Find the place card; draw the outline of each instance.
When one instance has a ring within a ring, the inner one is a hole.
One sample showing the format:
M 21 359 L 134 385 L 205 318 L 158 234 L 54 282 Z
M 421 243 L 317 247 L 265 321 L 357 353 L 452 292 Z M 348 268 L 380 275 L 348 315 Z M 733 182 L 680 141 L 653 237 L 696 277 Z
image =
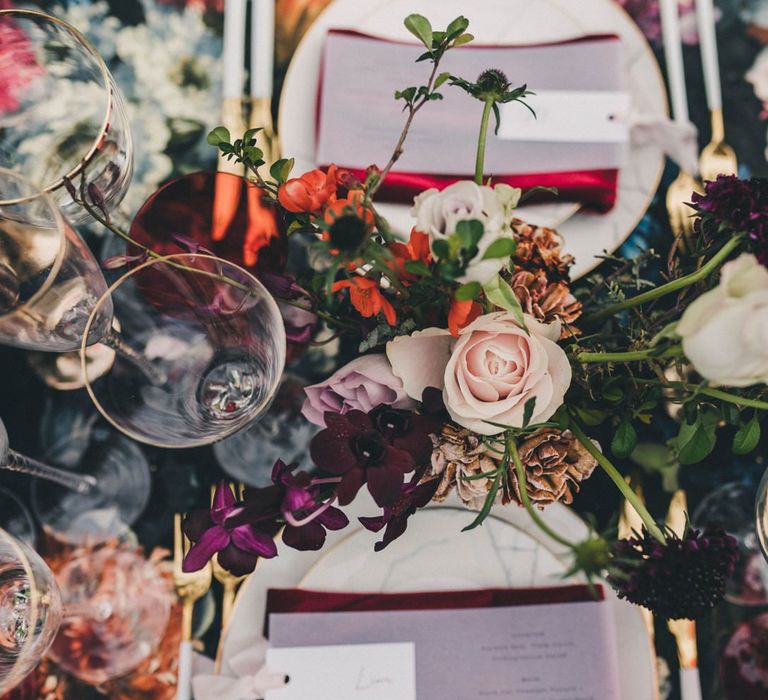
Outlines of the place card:
M 416 700 L 415 673 L 415 648 L 413 643 L 383 643 L 281 648 L 270 648 L 267 653 L 266 664 L 271 671 L 287 674 L 289 680 L 284 688 L 267 691 L 265 700 L 366 700 Z
M 287 613 L 269 615 L 270 643 L 279 653 L 286 647 L 316 644 L 371 644 L 413 642 L 415 649 L 415 692 L 419 700 L 444 700 L 451 698 L 470 700 L 535 698 L 539 700 L 613 700 L 620 698 L 616 633 L 610 604 L 602 601 L 512 607 L 452 610 L 376 612 Z M 328 682 L 334 682 L 337 674 L 355 674 L 360 670 L 344 655 L 335 660 L 307 660 L 315 671 L 322 667 Z M 378 673 L 396 673 L 397 667 L 388 668 L 382 664 L 376 667 Z M 274 696 L 274 700 L 293 699 L 300 696 Z M 301 698 L 320 699 L 315 692 Z M 386 700 L 400 700 L 401 696 L 393 694 Z M 336 691 L 335 700 L 347 699 Z M 301 668 L 298 660 L 294 668 Z

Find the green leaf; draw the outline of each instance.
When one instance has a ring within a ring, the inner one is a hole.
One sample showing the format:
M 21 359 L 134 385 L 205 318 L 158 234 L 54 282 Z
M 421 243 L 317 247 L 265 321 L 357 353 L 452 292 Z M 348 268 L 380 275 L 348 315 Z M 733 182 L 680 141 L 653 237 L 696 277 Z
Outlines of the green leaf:
M 501 258 L 506 258 L 512 255 L 516 249 L 516 241 L 512 238 L 500 238 L 493 242 L 488 248 L 483 256 L 482 260 Z
M 619 425 L 613 437 L 611 444 L 611 449 L 614 455 L 620 458 L 625 458 L 630 456 L 635 448 L 637 443 L 637 434 L 635 429 L 631 422 L 625 419 Z
M 455 39 L 454 46 L 457 47 L 467 44 L 473 41 L 475 37 L 469 33 L 465 33 Z
M 263 128 L 259 127 L 257 128 L 251 128 L 246 131 L 243 136 L 243 141 L 247 143 L 248 142 L 254 140 L 257 133 L 263 130 Z
M 473 219 L 471 220 L 464 220 L 459 222 L 456 227 L 456 234 L 461 242 L 461 245 L 465 250 L 470 251 L 476 248 L 478 243 L 484 234 L 485 230 L 482 222 L 478 220 Z
M 488 299 L 498 307 L 511 312 L 520 326 L 527 332 L 523 311 L 519 301 L 510 285 L 499 275 L 498 275 L 483 285 L 483 289 Z
M 457 289 L 454 295 L 457 300 L 462 301 L 468 301 L 476 299 L 482 288 L 479 282 L 474 281 L 463 285 Z
M 597 409 L 586 408 L 581 406 L 576 406 L 573 410 L 575 411 L 580 421 L 591 427 L 595 427 L 601 425 L 605 420 L 608 415 L 604 412 Z
M 295 164 L 295 158 L 285 159 L 284 158 L 276 161 L 270 168 L 270 174 L 275 180 L 281 184 L 288 180 L 291 172 Z
M 495 502 L 505 470 L 500 467 L 498 470 L 482 508 L 473 522 L 469 525 L 462 529 L 462 532 L 466 532 L 476 528 L 483 523 L 488 516 Z
M 438 88 L 448 81 L 451 77 L 451 74 L 448 72 L 442 72 L 436 79 L 434 85 L 434 89 Z
M 716 420 L 708 413 L 699 413 L 693 423 L 683 421 L 677 439 L 678 460 L 682 465 L 695 464 L 706 458 L 714 449 L 716 442 Z
M 463 16 L 459 16 L 450 23 L 447 28 L 445 33 L 449 41 L 463 34 L 469 26 L 469 20 Z
M 395 91 L 395 100 L 403 99 L 408 103 L 412 102 L 415 97 L 417 92 L 417 88 L 415 86 L 411 86 L 401 91 Z
M 410 261 L 406 261 L 403 266 L 404 270 L 409 273 L 420 276 L 430 276 L 431 274 L 429 267 L 422 261 L 418 260 L 412 260 Z
M 524 407 L 523 428 L 527 428 L 533 415 L 536 403 L 536 397 L 530 399 L 525 403 Z
M 230 134 L 229 130 L 222 126 L 214 128 L 208 135 L 207 138 L 208 145 L 217 146 L 222 143 L 229 143 L 230 139 Z
M 745 455 L 751 453 L 757 446 L 761 437 L 761 427 L 756 413 L 751 420 L 745 425 L 739 429 L 734 437 L 733 446 L 733 452 L 738 455 Z
M 521 204 L 529 200 L 539 194 L 547 193 L 558 197 L 559 192 L 558 188 L 554 187 L 535 186 L 525 191 L 521 197 L 519 203 Z
M 427 49 L 432 49 L 433 43 L 433 31 L 429 20 L 424 16 L 417 14 L 410 14 L 404 21 L 405 27 L 425 45 Z
M 432 247 L 433 253 L 439 258 L 450 258 L 450 246 L 447 240 L 443 239 L 440 239 L 433 242 Z

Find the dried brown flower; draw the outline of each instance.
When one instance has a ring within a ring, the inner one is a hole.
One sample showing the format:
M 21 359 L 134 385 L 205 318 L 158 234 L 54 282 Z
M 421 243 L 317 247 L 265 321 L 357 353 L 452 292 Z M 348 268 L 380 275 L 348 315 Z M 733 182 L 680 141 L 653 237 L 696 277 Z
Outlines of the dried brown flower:
M 545 271 L 549 282 L 563 281 L 567 282 L 569 278 L 569 270 L 575 261 L 572 255 L 562 253 L 563 240 L 559 233 L 552 229 L 530 225 L 520 220 L 514 219 L 512 223 L 512 229 L 517 242 L 517 248 L 513 257 L 514 271 L 524 270 L 532 272 Z
M 558 319 L 564 326 L 562 331 L 561 338 L 570 337 L 579 332 L 571 325 L 582 314 L 582 303 L 575 298 L 566 281 L 550 282 L 542 269 L 535 272 L 520 270 L 511 277 L 510 284 L 524 312 L 545 323 L 551 323 Z
M 526 472 L 527 492 L 532 503 L 542 508 L 547 505 L 558 501 L 567 505 L 572 503 L 574 494 L 578 492 L 581 481 L 590 477 L 598 463 L 575 437 L 571 431 L 563 431 L 547 428 L 537 432 L 524 441 L 519 448 L 520 457 Z M 509 479 L 513 499 L 521 504 L 520 489 L 514 466 L 510 466 Z
M 495 471 L 498 467 L 498 462 L 490 453 L 477 434 L 449 423 L 443 426 L 438 434 L 432 436 L 434 448 L 431 459 L 431 471 L 427 478 L 440 475 L 441 481 L 433 500 L 441 502 L 446 499 L 451 490 L 455 487 L 458 495 L 464 504 L 470 509 L 481 509 L 493 482 L 493 478 L 469 478 Z M 499 501 L 506 504 L 511 501 L 509 493 L 502 489 L 499 493 Z

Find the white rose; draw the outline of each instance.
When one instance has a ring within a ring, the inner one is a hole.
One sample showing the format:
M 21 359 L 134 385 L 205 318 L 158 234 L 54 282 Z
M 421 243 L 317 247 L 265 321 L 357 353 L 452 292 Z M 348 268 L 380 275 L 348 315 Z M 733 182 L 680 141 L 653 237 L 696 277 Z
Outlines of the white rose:
M 697 372 L 713 384 L 736 387 L 744 387 L 759 383 L 768 383 L 768 272 L 752 254 L 742 254 L 739 258 L 724 265 L 719 286 L 696 299 L 685 311 L 677 328 L 677 334 L 681 337 L 684 353 Z
M 529 333 L 521 328 L 510 312 L 498 312 L 481 316 L 460 331 L 458 339 L 453 339 L 448 330 L 430 329 L 397 338 L 387 344 L 387 353 L 394 374 L 402 380 L 404 391 L 413 398 L 420 399 L 425 388 L 431 386 L 442 389 L 445 405 L 452 419 L 460 425 L 479 434 L 492 435 L 502 431 L 495 423 L 512 427 L 523 427 L 526 403 L 534 399 L 531 424 L 548 421 L 562 404 L 572 376 L 571 367 L 565 352 L 557 343 L 561 331 L 560 322 L 546 325 L 529 316 L 524 317 Z
M 430 189 L 417 196 L 411 213 L 417 220 L 416 229 L 429 235 L 431 243 L 448 238 L 456 232 L 457 225 L 462 221 L 477 220 L 484 225 L 484 233 L 478 244 L 478 252 L 458 281 L 463 284 L 474 281 L 484 284 L 492 279 L 507 261 L 503 258 L 483 260 L 484 255 L 490 245 L 502 236 L 511 237 L 508 226 L 512 209 L 519 199 L 520 191 L 504 185 L 498 185 L 496 190 L 486 186 L 479 186 L 471 181 L 460 181 L 442 190 Z

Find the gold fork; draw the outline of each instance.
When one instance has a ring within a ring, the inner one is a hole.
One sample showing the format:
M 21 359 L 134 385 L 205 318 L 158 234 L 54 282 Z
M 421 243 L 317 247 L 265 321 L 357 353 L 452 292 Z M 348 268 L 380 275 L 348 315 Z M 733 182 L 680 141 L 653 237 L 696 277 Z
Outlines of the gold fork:
M 695 622 L 691 620 L 681 619 L 677 620 L 669 620 L 666 625 L 675 638 L 680 666 L 681 700 L 701 700 L 701 688 L 698 667 L 696 628 Z M 666 525 L 682 538 L 687 524 L 687 500 L 685 492 L 681 488 L 674 493 L 670 503 L 666 519 Z
M 672 230 L 676 241 L 682 246 L 686 246 L 689 250 L 693 250 L 693 229 L 694 223 L 693 210 L 687 205 L 691 200 L 692 193 L 701 189 L 699 184 L 693 176 L 686 172 L 681 170 L 677 177 L 669 186 L 666 197 L 666 206 Z
M 700 156 L 700 172 L 703 180 L 715 180 L 719 174 L 733 175 L 737 173 L 738 164 L 735 152 L 725 141 L 725 135 L 723 113 L 721 109 L 711 110 L 712 137 L 710 143 L 705 146 Z
M 190 700 L 191 696 L 192 657 L 192 627 L 194 606 L 196 602 L 206 594 L 210 588 L 212 580 L 211 564 L 196 572 L 183 572 L 182 567 L 184 557 L 189 550 L 190 543 L 183 533 L 181 524 L 182 520 L 181 514 L 175 513 L 174 518 L 174 543 L 173 582 L 176 593 L 182 602 L 181 639 L 179 653 L 177 692 L 176 700 Z

